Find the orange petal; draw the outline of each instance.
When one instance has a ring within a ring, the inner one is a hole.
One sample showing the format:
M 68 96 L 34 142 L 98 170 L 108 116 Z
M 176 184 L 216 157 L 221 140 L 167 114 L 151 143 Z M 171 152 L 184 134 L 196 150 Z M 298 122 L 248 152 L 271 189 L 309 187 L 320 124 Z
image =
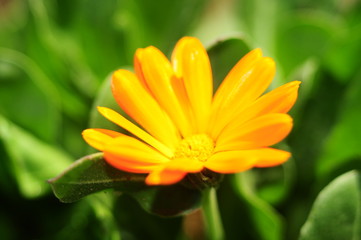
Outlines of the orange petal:
M 219 87 L 214 97 L 212 105 L 212 114 L 216 113 L 221 106 L 223 102 L 227 99 L 229 93 L 232 92 L 236 85 L 238 85 L 237 82 L 250 71 L 254 67 L 256 63 L 262 56 L 262 52 L 259 48 L 251 51 L 242 58 L 232 69 L 228 74 L 222 83 Z
M 292 155 L 288 152 L 281 150 L 270 148 L 265 148 L 261 149 L 251 150 L 248 151 L 253 151 L 256 156 L 257 154 L 258 160 L 256 165 L 255 163 L 255 167 L 271 167 L 279 165 L 287 161 L 291 156 Z
M 195 132 L 204 132 L 209 119 L 210 109 L 212 99 L 213 89 L 212 73 L 209 58 L 206 51 L 201 43 L 198 39 L 191 37 L 184 37 L 177 43 L 172 55 L 172 59 L 173 67 L 177 77 L 183 79 L 184 84 L 194 116 L 197 130 Z
M 158 150 L 166 156 L 168 157 L 172 157 L 173 156 L 173 152 L 171 149 L 164 145 L 152 136 L 140 128 L 138 127 L 118 113 L 108 108 L 102 107 L 98 107 L 99 112 L 105 117 L 109 120 L 113 122 L 123 128 L 136 136 L 153 147 Z
M 140 164 L 144 163 L 158 164 L 170 162 L 169 158 L 166 157 L 153 148 L 146 144 L 132 137 L 125 135 L 114 139 L 106 145 L 104 151 L 109 153 L 113 155 L 120 156 L 129 157 L 128 160 L 135 162 L 139 162 Z
M 178 144 L 180 137 L 179 139 L 178 131 L 169 117 L 150 94 L 142 85 L 137 77 L 132 73 L 126 70 L 118 70 L 113 74 L 112 87 L 113 94 L 117 102 L 124 111 L 148 131 L 148 132 L 168 146 L 173 148 Z
M 285 138 L 290 132 L 293 126 L 292 122 L 292 118 L 286 114 L 276 113 L 272 113 L 256 118 L 245 123 L 239 125 L 235 124 L 235 125 L 224 130 L 218 139 L 216 145 L 215 151 L 221 151 L 236 150 L 256 148 L 264 147 L 272 145 L 277 143 Z
M 82 135 L 86 142 L 93 147 L 99 150 L 99 151 L 103 151 L 106 145 L 113 140 L 113 138 L 117 137 L 122 135 L 123 134 L 114 131 L 103 129 L 87 129 L 82 132 Z
M 175 76 L 171 64 L 161 51 L 154 47 L 148 47 L 144 49 L 138 49 L 135 55 L 135 60 L 137 63 L 137 75 L 144 79 L 144 83 L 155 98 L 172 119 L 184 137 L 190 135 L 191 129 L 189 125 L 190 121 L 185 114 L 180 102 L 177 98 L 176 92 L 173 88 L 172 80 Z
M 205 167 L 215 172 L 222 173 L 235 173 L 245 171 L 253 167 L 257 162 L 257 157 L 252 155 L 245 151 L 227 151 L 223 152 L 218 152 L 213 155 L 212 156 L 209 160 L 205 162 Z
M 147 185 L 169 185 L 174 184 L 180 181 L 185 177 L 187 173 L 185 172 L 174 170 L 161 170 L 157 171 L 152 171 L 147 177 L 145 181 Z
M 262 96 L 249 106 L 242 111 L 237 114 L 229 124 L 227 127 L 237 124 L 239 125 L 241 122 L 245 122 L 251 119 L 265 114 L 274 113 L 287 113 L 292 107 L 294 105 L 298 95 L 298 90 L 300 81 L 293 81 L 283 85 L 273 90 Z
M 290 153 L 288 152 L 271 148 L 261 148 L 259 149 L 245 150 L 233 151 L 219 152 L 215 154 L 206 162 L 205 167 L 206 167 L 213 171 L 221 173 L 235 173 L 244 171 L 249 169 L 253 167 L 270 167 L 278 165 L 283 163 L 289 159 Z
M 275 74 L 275 63 L 271 58 L 263 57 L 258 59 L 255 63 L 252 62 L 246 65 L 247 69 L 240 69 L 244 64 L 236 65 L 236 69 L 231 71 L 224 81 L 227 87 L 221 88 L 219 94 L 217 90 L 214 102 L 215 106 L 212 110 L 212 125 L 209 126 L 209 131 L 212 137 L 216 139 L 221 131 L 234 117 L 239 112 L 251 104 L 267 89 Z M 224 89 L 228 90 L 227 93 Z M 222 100 L 218 100 L 219 97 Z
M 203 169 L 204 165 L 201 161 L 185 158 L 183 159 L 174 159 L 164 164 L 163 167 L 151 173 L 146 179 L 146 183 L 150 185 L 166 185 L 175 183 L 179 181 L 188 173 L 194 173 L 199 172 Z
M 157 164 L 144 164 L 134 163 L 134 161 L 130 160 L 128 160 L 128 158 L 122 156 L 118 156 L 110 154 L 111 153 L 104 152 L 104 157 L 107 162 L 108 163 L 113 166 L 113 167 L 123 171 L 135 173 L 149 173 L 158 169 L 159 169 L 159 165 Z
M 104 147 L 105 159 L 113 166 L 119 169 L 134 172 L 142 172 L 146 173 L 157 168 L 163 164 L 169 162 L 170 160 L 153 148 L 146 144 L 132 137 L 124 135 L 114 139 L 110 142 Z

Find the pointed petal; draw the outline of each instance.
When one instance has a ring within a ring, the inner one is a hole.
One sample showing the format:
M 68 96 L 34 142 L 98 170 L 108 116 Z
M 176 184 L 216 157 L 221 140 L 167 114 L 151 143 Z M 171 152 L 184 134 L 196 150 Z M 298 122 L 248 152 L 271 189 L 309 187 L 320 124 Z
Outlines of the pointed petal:
M 298 90 L 301 83 L 300 81 L 292 81 L 277 88 L 260 97 L 256 102 L 249 107 L 251 113 L 251 109 L 255 109 L 253 111 L 257 113 L 253 116 L 259 116 L 263 114 L 272 113 L 286 113 L 292 108 L 296 101 L 298 96 Z
M 106 144 L 107 144 L 113 140 L 113 138 L 117 137 L 122 135 L 123 134 L 114 131 L 103 129 L 87 129 L 82 132 L 82 135 L 85 141 L 91 146 L 95 148 L 100 151 L 103 151 Z
M 292 119 L 289 115 L 285 114 L 276 113 L 272 113 L 256 118 L 245 123 L 239 125 L 235 125 L 224 130 L 218 139 L 216 145 L 215 151 L 221 151 L 236 150 L 256 148 L 264 147 L 272 145 L 277 143 L 285 138 L 290 132 L 293 126 Z
M 138 127 L 118 113 L 108 108 L 102 107 L 98 107 L 98 111 L 106 118 L 116 124 L 133 134 L 142 140 L 155 148 L 168 157 L 172 157 L 173 155 L 173 151 L 169 148 L 160 142 L 152 136 L 140 128 Z
M 256 63 L 248 64 L 245 69 L 236 69 L 229 74 L 224 81 L 227 86 L 221 89 L 219 94 L 217 90 L 214 102 L 215 106 L 220 100 L 216 99 L 219 98 L 223 101 L 212 110 L 212 123 L 215 123 L 209 126 L 209 131 L 212 137 L 216 139 L 222 130 L 234 117 L 238 113 L 251 104 L 267 89 L 275 74 L 275 63 L 271 58 L 264 57 L 257 59 Z M 242 63 L 241 65 L 236 65 L 236 67 L 242 67 Z M 227 93 L 224 89 L 228 89 Z M 230 83 L 226 82 L 230 81 Z
M 122 156 L 130 161 L 136 162 L 140 164 L 149 164 L 147 163 L 157 164 L 166 163 L 170 161 L 169 159 L 153 148 L 146 144 L 132 137 L 125 135 L 120 136 L 114 139 L 106 145 L 104 151 L 117 156 Z
M 150 146 L 132 137 L 122 135 L 122 136 L 115 138 L 104 147 L 104 156 L 108 163 L 117 168 L 126 171 L 141 173 L 148 173 L 153 170 L 159 168 L 161 165 L 170 161 L 169 159 Z
M 175 76 L 171 64 L 161 51 L 154 47 L 148 47 L 144 49 L 138 49 L 135 55 L 135 60 L 137 68 L 137 75 L 144 79 L 143 81 L 151 93 L 164 110 L 168 113 L 181 132 L 183 136 L 189 136 L 191 129 L 189 125 L 190 121 L 185 114 L 180 102 L 178 99 L 172 84 L 172 80 Z
M 164 185 L 173 184 L 183 179 L 184 176 L 188 173 L 194 173 L 199 172 L 203 169 L 204 165 L 202 162 L 191 159 L 183 158 L 185 159 L 174 159 L 164 164 L 162 168 L 155 171 L 149 174 L 145 182 L 149 185 Z
M 257 155 L 258 160 L 256 165 L 255 163 L 255 167 L 271 167 L 279 165 L 287 161 L 291 156 L 292 155 L 288 152 L 281 150 L 270 148 L 262 148 L 264 149 L 249 150 L 254 152 L 253 154 Z
M 179 140 L 179 136 L 176 128 L 169 117 L 150 94 L 142 85 L 137 77 L 132 73 L 126 70 L 118 70 L 113 74 L 112 87 L 113 94 L 117 102 L 124 111 L 131 117 L 148 131 L 148 132 L 168 146 L 174 148 L 177 144 Z
M 292 107 L 294 105 L 298 95 L 298 89 L 301 82 L 299 81 L 293 81 L 283 85 L 273 90 L 262 96 L 249 106 L 242 111 L 237 114 L 226 127 L 227 128 L 231 127 L 236 124 L 240 124 L 249 120 L 265 114 L 274 113 L 287 113 Z
M 205 167 L 213 171 L 221 173 L 235 173 L 244 171 L 249 169 L 253 167 L 270 167 L 274 166 L 279 165 L 287 161 L 290 156 L 289 152 L 284 151 L 271 148 L 262 148 L 258 149 L 233 151 L 219 152 L 215 154 L 206 162 Z
M 107 162 L 108 163 L 113 166 L 113 167 L 123 171 L 135 173 L 149 173 L 158 169 L 159 169 L 159 165 L 157 164 L 139 164 L 138 162 L 134 161 L 133 160 L 122 156 L 118 156 L 105 152 L 104 152 L 104 158 Z
M 204 132 L 209 119 L 210 109 L 212 99 L 213 89 L 212 73 L 209 58 L 206 51 L 198 39 L 191 37 L 184 37 L 177 43 L 172 56 L 173 67 L 177 77 L 183 79 L 185 88 L 194 114 L 197 129 L 196 132 Z
M 218 152 L 213 155 L 212 156 L 209 160 L 205 162 L 205 167 L 215 172 L 222 173 L 236 173 L 240 172 L 245 171 L 253 167 L 257 162 L 257 158 L 251 154 L 246 153 L 248 152 L 242 151 L 226 151 L 224 152 Z
M 156 171 L 151 172 L 147 177 L 145 181 L 147 185 L 169 185 L 174 184 L 180 181 L 185 177 L 187 173 L 185 172 L 174 170 L 168 170 L 164 171 L 160 170 L 156 170 Z

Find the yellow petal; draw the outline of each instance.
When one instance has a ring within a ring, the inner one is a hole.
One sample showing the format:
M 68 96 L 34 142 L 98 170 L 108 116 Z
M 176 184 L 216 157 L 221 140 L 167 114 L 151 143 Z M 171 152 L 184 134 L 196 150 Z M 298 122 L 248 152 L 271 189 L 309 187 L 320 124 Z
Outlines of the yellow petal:
M 188 173 L 194 173 L 199 172 L 203 169 L 204 165 L 202 162 L 191 159 L 185 158 L 183 159 L 174 159 L 166 163 L 159 169 L 149 174 L 145 182 L 150 185 L 164 185 L 173 184 L 179 181 Z
M 232 128 L 228 128 L 224 130 L 218 139 L 216 145 L 215 151 L 221 151 L 236 150 L 257 148 L 269 146 L 277 143 L 285 138 L 290 132 L 293 126 L 292 122 L 292 118 L 286 114 L 276 113 L 272 113 L 254 119 L 242 124 L 233 126 Z
M 145 179 L 147 185 L 169 185 L 174 184 L 180 181 L 185 177 L 187 173 L 185 172 L 174 170 L 156 170 L 158 171 L 153 171 L 147 176 L 146 181 Z
M 119 136 L 123 134 L 114 131 L 103 129 L 87 129 L 82 132 L 82 135 L 86 142 L 93 147 L 101 151 L 103 151 L 106 145 L 114 139 L 112 138 L 114 138 Z
M 227 151 L 223 152 L 219 152 L 214 154 L 209 160 L 205 162 L 205 167 L 215 172 L 222 173 L 236 173 L 240 172 L 245 171 L 253 167 L 257 162 L 257 157 L 256 157 L 251 154 L 249 154 L 245 151 Z
M 160 164 L 169 162 L 170 160 L 159 152 L 153 148 L 146 144 L 132 137 L 126 135 L 122 135 L 122 136 L 115 138 L 111 141 L 105 146 L 104 151 L 113 155 L 121 157 L 129 161 L 134 162 L 134 164 Z
M 137 77 L 132 73 L 126 70 L 118 70 L 113 74 L 112 87 L 113 94 L 117 102 L 124 111 L 156 138 L 173 149 L 178 143 L 180 139 L 178 131 L 169 117 L 150 94 L 142 85 Z
M 133 134 L 159 151 L 169 158 L 173 156 L 173 151 L 146 132 L 132 123 L 121 115 L 114 111 L 108 108 L 102 107 L 98 107 L 98 111 L 106 118 Z
M 233 91 L 233 89 L 240 84 L 236 82 L 243 78 L 251 69 L 253 69 L 258 60 L 262 57 L 261 49 L 254 49 L 244 56 L 232 69 L 228 74 L 219 87 L 214 97 L 212 105 L 212 117 L 214 117 L 213 114 L 218 112 L 218 110 L 226 99 L 228 98 L 228 94 Z
M 225 81 L 230 81 L 234 84 L 229 84 L 228 92 L 223 91 L 216 95 L 217 98 L 221 98 L 222 102 L 219 107 L 212 110 L 212 125 L 209 126 L 209 131 L 212 138 L 216 139 L 221 131 L 234 117 L 239 112 L 251 104 L 267 89 L 275 74 L 275 63 L 271 58 L 263 57 L 257 60 L 255 64 L 249 64 L 247 71 L 240 69 L 238 74 L 230 74 L 232 77 L 227 77 Z M 215 105 L 219 101 L 215 98 Z
M 290 153 L 288 152 L 271 148 L 262 148 L 258 149 L 233 151 L 219 152 L 215 154 L 205 163 L 205 167 L 213 171 L 221 173 L 235 173 L 245 171 L 253 167 L 270 167 L 278 165 L 283 163 L 289 159 Z
M 234 124 L 238 125 L 251 119 L 265 114 L 274 113 L 287 113 L 292 107 L 294 105 L 298 95 L 298 90 L 300 81 L 293 81 L 283 85 L 277 88 L 262 96 L 242 111 L 237 114 L 231 121 L 226 128 L 232 127 Z
M 135 173 L 149 173 L 158 169 L 159 169 L 159 164 L 155 164 L 147 163 L 149 164 L 142 163 L 136 162 L 138 161 L 132 161 L 137 158 L 131 159 L 129 159 L 127 155 L 127 157 L 114 155 L 106 152 L 104 152 L 104 158 L 107 162 L 108 163 L 113 166 L 113 167 L 123 171 Z
M 196 132 L 204 132 L 209 118 L 213 89 L 212 73 L 209 59 L 206 51 L 198 39 L 191 37 L 184 37 L 177 43 L 172 55 L 172 59 L 173 67 L 177 77 L 183 79 L 184 84 L 194 116 L 196 128 Z
M 291 156 L 292 155 L 288 152 L 281 150 L 270 148 L 265 148 L 261 149 L 251 150 L 249 151 L 253 151 L 255 155 L 257 155 L 258 160 L 256 164 L 255 163 L 255 167 L 271 167 L 279 165 L 287 161 Z
M 145 84 L 151 93 L 161 106 L 168 114 L 176 125 L 184 137 L 189 136 L 191 132 L 190 121 L 185 114 L 180 102 L 177 98 L 177 96 L 173 87 L 172 80 L 175 76 L 171 64 L 161 51 L 154 47 L 148 47 L 144 49 L 138 49 L 135 55 L 135 57 L 137 64 L 137 75 L 142 77 Z

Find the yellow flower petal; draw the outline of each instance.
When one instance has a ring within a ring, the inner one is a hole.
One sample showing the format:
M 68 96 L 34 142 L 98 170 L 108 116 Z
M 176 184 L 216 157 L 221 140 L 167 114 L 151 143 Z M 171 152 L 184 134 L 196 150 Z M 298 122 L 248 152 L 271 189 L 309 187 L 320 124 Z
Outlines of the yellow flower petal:
M 177 98 L 176 92 L 173 88 L 172 80 L 175 76 L 171 65 L 167 58 L 156 47 L 150 47 L 143 49 L 138 49 L 135 55 L 135 60 L 137 63 L 137 75 L 144 79 L 144 83 L 155 98 L 172 119 L 184 137 L 189 136 L 191 132 L 190 121 L 185 114 L 180 102 Z
M 128 172 L 137 173 L 149 173 L 155 171 L 159 168 L 159 164 L 153 164 L 149 163 L 147 164 L 134 161 L 131 160 L 138 159 L 134 157 L 136 156 L 130 156 L 135 158 L 130 160 L 127 157 L 114 155 L 107 152 L 104 152 L 104 157 L 107 162 L 108 163 L 114 167 L 120 170 Z M 136 157 L 137 157 L 141 156 L 140 155 L 139 153 Z M 145 153 L 144 156 L 146 155 Z
M 242 111 L 237 114 L 231 121 L 226 128 L 231 127 L 236 124 L 240 124 L 249 120 L 250 119 L 266 114 L 273 113 L 287 113 L 291 109 L 295 102 L 298 96 L 298 90 L 300 81 L 293 81 L 283 85 L 273 90 L 262 96 Z
M 204 164 L 202 162 L 187 158 L 180 159 L 174 159 L 166 163 L 159 169 L 149 174 L 145 182 L 150 185 L 165 185 L 172 184 L 179 181 L 188 173 L 193 173 L 200 172 L 203 168 Z
M 104 151 L 113 155 L 122 157 L 127 160 L 135 163 L 136 164 L 160 164 L 169 162 L 170 160 L 159 152 L 153 148 L 146 144 L 130 136 L 122 135 L 122 136 L 115 138 L 111 141 L 105 146 Z
M 255 167 L 271 167 L 279 165 L 287 161 L 291 156 L 292 155 L 288 152 L 281 150 L 270 148 L 262 148 L 264 149 L 249 150 L 250 152 L 256 156 L 257 156 L 258 160 L 256 164 L 255 163 Z
M 196 133 L 204 132 L 207 124 L 210 112 L 210 108 L 212 99 L 213 89 L 212 73 L 209 59 L 206 51 L 198 39 L 191 37 L 184 37 L 177 43 L 172 55 L 172 63 L 177 77 L 183 79 L 184 84 L 194 116 L 196 128 Z
M 239 125 L 235 125 L 231 128 L 225 129 L 217 140 L 215 152 L 216 151 L 237 150 L 246 149 L 258 148 L 273 145 L 284 139 L 290 132 L 293 126 L 292 122 L 292 118 L 286 114 L 276 113 L 272 113 L 256 118 L 245 123 Z
M 132 73 L 126 70 L 118 70 L 113 74 L 112 85 L 113 94 L 117 102 L 124 111 L 152 135 L 163 143 L 172 148 L 176 146 L 179 140 L 179 133 L 167 114 L 164 111 L 150 94 L 142 85 L 137 77 Z
M 262 57 L 262 51 L 259 49 L 254 49 L 243 57 L 232 69 L 228 74 L 219 87 L 214 97 L 212 105 L 212 118 L 217 113 L 219 108 L 222 107 L 224 101 L 227 101 L 228 96 L 235 86 L 239 85 L 238 81 L 246 77 L 248 72 L 253 69 L 258 60 Z
M 82 135 L 86 142 L 93 147 L 100 151 L 103 151 L 107 143 L 113 140 L 113 138 L 114 138 L 119 136 L 123 134 L 114 131 L 103 129 L 87 129 L 82 132 Z
M 169 185 L 174 184 L 180 181 L 185 177 L 187 173 L 185 172 L 174 170 L 158 170 L 150 173 L 147 177 L 145 181 L 147 185 Z
M 212 125 L 209 126 L 209 131 L 211 136 L 216 139 L 222 130 L 234 117 L 238 113 L 251 104 L 267 89 L 275 74 L 275 63 L 271 58 L 263 57 L 257 60 L 256 63 L 247 65 L 249 68 L 245 70 L 239 70 L 238 74 L 230 74 L 231 76 L 226 78 L 225 81 L 231 81 L 228 92 L 223 91 L 216 94 L 214 102 L 217 104 L 217 98 L 221 98 L 223 103 L 220 103 L 218 109 L 216 106 L 212 111 Z
M 261 148 L 259 149 L 247 150 L 231 151 L 219 152 L 215 154 L 205 163 L 205 167 L 213 171 L 221 173 L 235 173 L 244 171 L 249 169 L 253 167 L 269 167 L 278 165 L 283 163 L 289 159 L 290 153 L 285 151 L 269 148 Z
M 98 111 L 106 118 L 133 134 L 142 140 L 155 148 L 168 157 L 172 157 L 173 155 L 173 151 L 146 132 L 132 123 L 121 115 L 114 111 L 108 108 L 102 107 L 98 107 Z
M 235 173 L 245 171 L 253 167 L 257 162 L 257 158 L 251 154 L 245 151 L 226 151 L 224 152 L 219 152 L 214 154 L 209 160 L 205 162 L 205 167 L 215 172 L 222 173 Z

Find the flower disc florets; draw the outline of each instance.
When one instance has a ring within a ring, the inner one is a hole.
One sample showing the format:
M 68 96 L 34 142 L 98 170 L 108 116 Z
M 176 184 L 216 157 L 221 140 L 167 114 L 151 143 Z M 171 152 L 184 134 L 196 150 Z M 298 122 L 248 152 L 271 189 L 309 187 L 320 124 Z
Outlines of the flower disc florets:
M 208 135 L 204 134 L 198 134 L 186 138 L 181 141 L 179 145 L 175 151 L 173 159 L 182 158 L 186 158 L 191 159 L 197 161 L 205 162 L 213 153 L 214 149 L 214 142 Z

